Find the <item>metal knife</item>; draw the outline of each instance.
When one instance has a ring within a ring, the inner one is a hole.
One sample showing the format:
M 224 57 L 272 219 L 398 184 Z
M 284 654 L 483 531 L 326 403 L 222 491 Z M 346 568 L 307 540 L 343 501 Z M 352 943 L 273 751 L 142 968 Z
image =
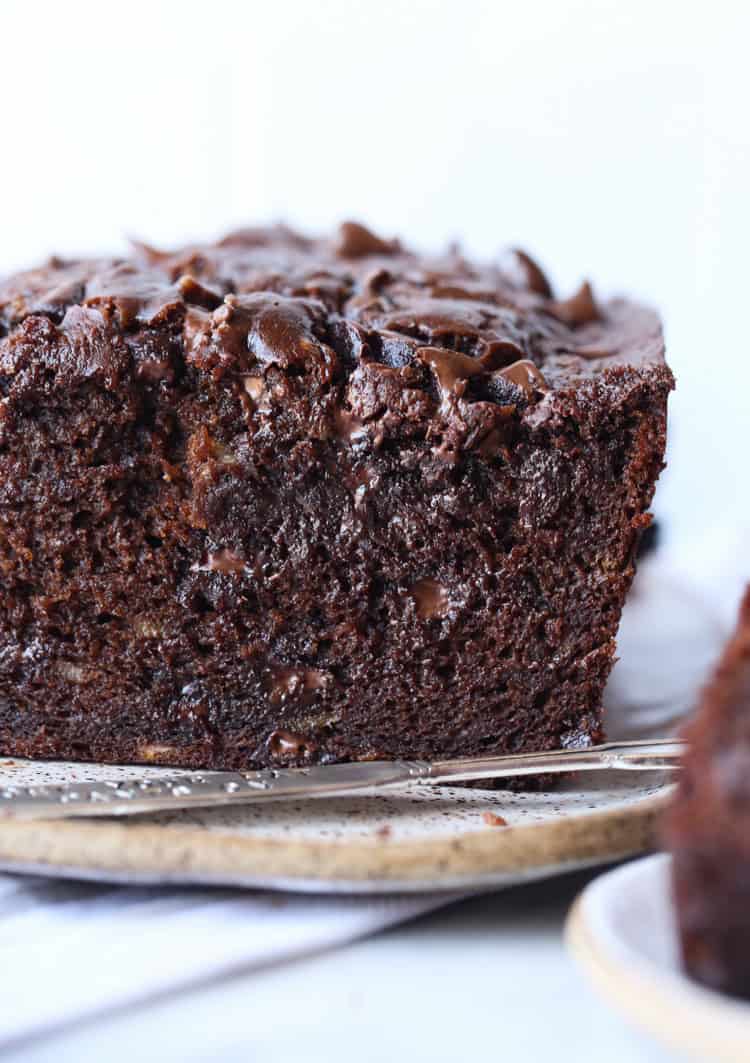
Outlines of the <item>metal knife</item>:
M 29 786 L 0 785 L 0 818 L 41 819 L 100 816 L 119 816 L 160 811 L 248 804 L 274 800 L 373 795 L 407 789 L 416 784 L 444 784 L 525 776 L 604 770 L 632 771 L 677 769 L 685 744 L 671 739 L 613 743 L 581 749 L 438 761 L 373 761 L 290 769 L 268 769 L 252 772 L 201 771 L 130 780 Z

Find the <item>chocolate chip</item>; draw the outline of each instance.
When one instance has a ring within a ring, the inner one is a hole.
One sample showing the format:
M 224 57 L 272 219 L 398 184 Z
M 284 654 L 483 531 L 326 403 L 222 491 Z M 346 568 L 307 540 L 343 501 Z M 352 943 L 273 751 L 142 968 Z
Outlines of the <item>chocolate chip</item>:
M 588 282 L 584 282 L 575 294 L 566 300 L 553 302 L 547 308 L 550 313 L 559 320 L 571 327 L 575 327 L 600 320 L 601 314 L 595 300 L 591 286 Z
M 391 255 L 397 253 L 399 249 L 398 241 L 385 241 L 364 226 L 359 223 L 348 221 L 340 226 L 338 238 L 335 247 L 336 254 L 340 257 L 353 259 L 373 255 Z
M 545 298 L 551 299 L 553 295 L 552 287 L 545 273 L 534 259 L 521 249 L 515 248 L 511 252 L 510 267 L 508 271 L 513 279 L 521 281 L 521 286 Z

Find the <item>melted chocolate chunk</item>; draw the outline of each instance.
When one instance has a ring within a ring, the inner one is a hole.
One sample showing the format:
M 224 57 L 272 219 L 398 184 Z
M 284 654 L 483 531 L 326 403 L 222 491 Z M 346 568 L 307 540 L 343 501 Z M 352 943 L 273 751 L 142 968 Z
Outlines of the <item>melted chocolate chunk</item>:
M 528 398 L 536 392 L 543 392 L 549 389 L 543 375 L 533 362 L 524 359 L 516 362 L 500 371 L 500 375 L 521 389 Z
M 426 578 L 414 584 L 410 592 L 416 604 L 417 615 L 422 619 L 441 619 L 448 614 L 450 607 L 450 601 L 448 593 L 443 585 L 437 580 Z
M 317 748 L 316 743 L 308 737 L 304 735 L 284 730 L 275 730 L 268 738 L 267 747 L 270 754 L 274 759 L 298 760 L 307 758 L 313 755 Z
M 448 405 L 451 400 L 465 392 L 465 382 L 471 377 L 482 373 L 483 367 L 480 360 L 454 351 L 424 347 L 418 353 L 419 358 L 427 364 L 434 373 L 443 403 Z
M 331 676 L 317 669 L 292 667 L 275 667 L 272 672 L 272 679 L 270 685 L 270 695 L 272 703 L 282 705 L 294 700 L 308 705 L 315 700 L 316 692 L 327 689 L 331 682 Z

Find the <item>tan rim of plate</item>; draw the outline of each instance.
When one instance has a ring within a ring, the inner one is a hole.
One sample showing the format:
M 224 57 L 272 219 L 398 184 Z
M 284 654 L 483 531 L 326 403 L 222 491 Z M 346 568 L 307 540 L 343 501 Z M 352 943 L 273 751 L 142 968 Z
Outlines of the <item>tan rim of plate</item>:
M 167 827 L 133 820 L 3 822 L 0 826 L 0 864 L 7 868 L 44 871 L 54 869 L 93 875 L 242 884 L 307 889 L 451 889 L 462 886 L 478 886 L 515 875 L 521 877 L 619 858 L 650 850 L 654 843 L 656 819 L 670 798 L 671 787 L 625 808 L 566 816 L 545 822 L 417 841 L 361 840 L 352 841 L 286 840 L 246 837 L 171 824 Z
M 602 996 L 641 1027 L 659 1038 L 664 1044 L 693 1058 L 714 1063 L 746 1063 L 750 1057 L 747 1015 L 731 1014 L 725 1001 L 715 1000 L 711 994 L 682 980 L 654 975 L 646 965 L 642 968 L 613 958 L 597 941 L 586 920 L 584 899 L 580 896 L 574 904 L 566 922 L 565 935 L 569 948 Z

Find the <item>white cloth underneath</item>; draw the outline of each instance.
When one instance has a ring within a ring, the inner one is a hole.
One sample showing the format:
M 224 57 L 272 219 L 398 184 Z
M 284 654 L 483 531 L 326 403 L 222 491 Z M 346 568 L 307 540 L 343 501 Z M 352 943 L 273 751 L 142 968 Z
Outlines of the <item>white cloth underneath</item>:
M 454 895 L 371 897 L 339 897 L 288 895 L 221 889 L 176 889 L 120 887 L 5 875 L 0 880 L 0 1050 L 27 1038 L 120 1007 L 240 971 L 262 967 L 351 941 L 448 903 Z

